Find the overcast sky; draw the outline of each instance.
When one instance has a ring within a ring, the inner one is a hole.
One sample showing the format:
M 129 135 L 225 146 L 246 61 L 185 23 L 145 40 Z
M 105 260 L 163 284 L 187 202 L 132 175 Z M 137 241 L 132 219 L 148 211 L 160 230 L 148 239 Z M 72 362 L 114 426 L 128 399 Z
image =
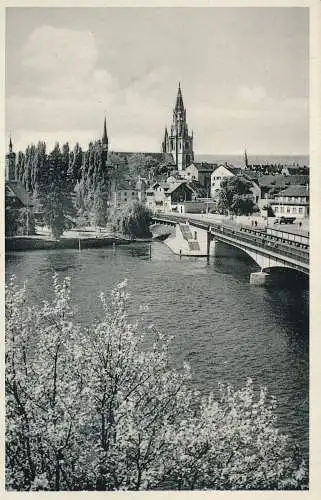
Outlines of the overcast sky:
M 242 154 L 245 147 L 253 154 L 308 154 L 308 90 L 309 86 L 308 49 L 309 33 L 307 8 L 206 8 L 7 8 L 6 29 L 6 132 L 11 131 L 15 149 L 25 148 L 28 143 L 46 140 L 51 148 L 55 141 L 68 142 L 73 146 L 76 141 L 86 148 L 89 141 L 101 137 L 104 115 L 106 114 L 111 149 L 127 151 L 159 151 L 165 124 L 170 125 L 178 84 L 180 80 L 190 129 L 194 130 L 195 153 Z

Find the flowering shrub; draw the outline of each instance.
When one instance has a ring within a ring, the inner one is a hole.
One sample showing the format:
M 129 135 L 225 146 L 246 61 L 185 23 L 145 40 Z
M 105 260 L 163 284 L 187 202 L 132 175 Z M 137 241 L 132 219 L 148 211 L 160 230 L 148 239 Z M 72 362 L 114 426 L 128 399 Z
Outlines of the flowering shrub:
M 242 390 L 235 391 L 229 386 L 221 386 L 218 401 L 211 396 L 201 399 L 198 393 L 189 389 L 190 369 L 185 364 L 180 371 L 170 368 L 168 350 L 169 340 L 155 330 L 147 333 L 152 336 L 150 349 L 146 350 L 144 339 L 147 334 L 141 327 L 128 321 L 126 309 L 127 294 L 125 282 L 117 286 L 108 298 L 101 293 L 102 319 L 87 329 L 78 325 L 76 315 L 70 304 L 70 279 L 60 282 L 54 275 L 54 296 L 51 302 L 46 301 L 36 306 L 28 304 L 25 286 L 19 289 L 12 278 L 6 289 L 6 488 L 11 490 L 105 490 L 180 489 L 303 489 L 307 487 L 307 472 L 304 464 L 286 436 L 279 434 L 275 420 L 275 399 L 269 399 L 263 388 L 257 398 L 250 379 Z

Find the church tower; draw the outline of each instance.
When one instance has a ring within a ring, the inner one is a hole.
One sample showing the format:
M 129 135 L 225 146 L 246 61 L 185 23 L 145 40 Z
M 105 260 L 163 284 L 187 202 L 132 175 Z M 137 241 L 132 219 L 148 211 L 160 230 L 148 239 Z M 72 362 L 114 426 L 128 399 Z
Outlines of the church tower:
M 9 151 L 6 156 L 5 169 L 5 181 L 11 181 L 15 180 L 15 171 L 16 155 L 13 151 L 13 147 L 11 137 L 10 135 L 9 147 Z
M 107 129 L 106 120 L 106 116 L 104 119 L 104 123 L 102 140 L 102 144 L 104 156 L 105 165 L 107 161 L 109 144 L 108 141 Z
M 165 129 L 164 139 L 162 145 L 162 152 L 167 153 L 172 153 L 174 158 L 177 170 L 182 171 L 194 160 L 193 145 L 193 134 L 189 135 L 186 119 L 186 111 L 184 106 L 180 84 L 179 84 L 175 107 L 173 111 L 173 118 L 170 133 L 169 135 L 166 126 Z

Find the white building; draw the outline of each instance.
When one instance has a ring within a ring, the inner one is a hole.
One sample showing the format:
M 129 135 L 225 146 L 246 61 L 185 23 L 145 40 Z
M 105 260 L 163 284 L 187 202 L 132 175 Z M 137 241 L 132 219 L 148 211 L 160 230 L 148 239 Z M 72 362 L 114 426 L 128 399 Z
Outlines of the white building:
M 296 185 L 292 185 L 275 195 L 274 199 L 271 203 L 271 207 L 276 217 L 287 216 L 298 218 L 304 218 L 309 216 L 309 193 L 308 186 Z
M 233 167 L 226 165 L 219 165 L 219 166 L 215 168 L 211 175 L 211 193 L 210 193 L 212 198 L 216 198 L 219 192 L 221 187 L 221 183 L 224 178 L 227 178 L 232 177 L 240 173 L 241 169 L 239 168 Z

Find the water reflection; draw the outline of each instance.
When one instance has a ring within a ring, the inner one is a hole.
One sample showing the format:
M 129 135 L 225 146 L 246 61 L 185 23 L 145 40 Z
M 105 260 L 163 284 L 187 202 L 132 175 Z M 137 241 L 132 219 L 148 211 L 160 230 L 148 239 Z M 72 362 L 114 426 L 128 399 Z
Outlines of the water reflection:
M 308 347 L 309 343 L 308 320 L 308 284 L 297 277 L 288 278 L 276 285 L 260 288 L 249 284 L 249 274 L 257 269 L 256 263 L 245 257 L 211 258 L 208 266 L 206 258 L 180 258 L 172 253 L 162 242 L 152 243 L 151 260 L 149 254 L 149 244 L 129 245 L 114 248 L 96 249 L 24 252 L 6 255 L 6 274 L 15 273 L 19 282 L 29 279 L 29 300 L 37 302 L 52 295 L 52 273 L 57 272 L 59 277 L 72 276 L 72 299 L 78 310 L 78 319 L 85 325 L 99 318 L 101 311 L 98 295 L 102 291 L 108 291 L 119 282 L 128 279 L 128 288 L 131 295 L 129 314 L 136 319 L 138 314 L 146 325 L 152 323 L 161 331 L 173 335 L 171 350 L 175 364 L 180 367 L 184 361 L 189 361 L 192 369 L 192 383 L 204 392 L 216 390 L 219 381 L 229 382 L 237 386 L 243 385 L 247 377 L 252 377 L 257 385 L 266 385 L 279 401 L 278 413 L 282 430 L 297 438 L 307 450 L 308 436 Z M 138 313 L 140 304 L 149 306 L 148 312 Z

